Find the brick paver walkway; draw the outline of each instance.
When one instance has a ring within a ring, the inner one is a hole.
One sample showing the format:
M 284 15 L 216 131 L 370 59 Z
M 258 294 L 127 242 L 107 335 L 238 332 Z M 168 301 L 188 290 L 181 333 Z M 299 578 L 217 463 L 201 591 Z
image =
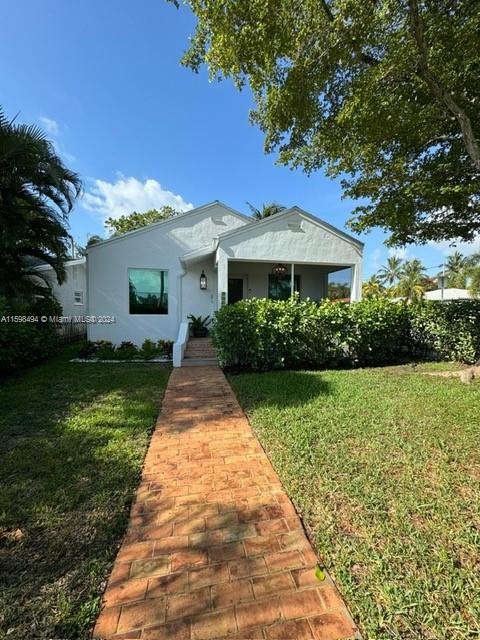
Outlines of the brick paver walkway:
M 335 640 L 359 637 L 338 593 L 329 578 L 321 583 L 315 576 L 314 569 L 318 560 L 304 532 L 299 518 L 242 411 L 226 379 L 218 367 L 178 368 L 172 372 L 156 427 L 145 461 L 142 480 L 132 507 L 129 529 L 117 556 L 103 599 L 103 608 L 95 628 L 94 637 L 135 640 L 196 640 L 216 638 L 255 639 L 299 639 Z

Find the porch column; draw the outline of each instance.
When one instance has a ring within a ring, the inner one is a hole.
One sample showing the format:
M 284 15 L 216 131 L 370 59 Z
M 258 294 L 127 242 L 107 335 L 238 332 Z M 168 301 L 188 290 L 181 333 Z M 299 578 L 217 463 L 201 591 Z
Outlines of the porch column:
M 361 301 L 362 297 L 362 280 L 361 263 L 359 263 L 352 265 L 351 299 L 352 303 L 353 302 Z
M 217 273 L 218 285 L 218 295 L 217 308 L 220 309 L 223 305 L 228 303 L 228 257 L 225 252 L 221 248 L 218 251 Z
M 295 296 L 294 295 L 295 290 L 294 285 L 294 263 L 291 263 L 291 297 Z

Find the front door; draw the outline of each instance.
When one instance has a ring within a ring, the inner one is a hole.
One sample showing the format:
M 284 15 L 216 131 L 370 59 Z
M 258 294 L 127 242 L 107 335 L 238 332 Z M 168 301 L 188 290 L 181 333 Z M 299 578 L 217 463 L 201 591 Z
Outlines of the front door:
M 228 303 L 233 304 L 243 299 L 243 278 L 228 278 Z

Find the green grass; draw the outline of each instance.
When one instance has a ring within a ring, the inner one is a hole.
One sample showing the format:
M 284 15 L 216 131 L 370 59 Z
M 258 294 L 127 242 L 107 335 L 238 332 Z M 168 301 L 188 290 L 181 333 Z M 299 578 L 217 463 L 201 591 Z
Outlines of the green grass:
M 480 637 L 480 381 L 467 386 L 457 380 L 413 374 L 410 369 L 379 368 L 347 371 L 306 372 L 279 372 L 231 376 L 231 383 L 254 428 L 297 507 L 318 550 L 344 596 L 365 638 L 381 640 L 454 640 Z
M 0 381 L 0 636 L 14 640 L 60 638 L 87 638 L 99 608 L 101 590 L 127 523 L 129 506 L 140 477 L 141 467 L 169 374 L 169 370 L 155 365 L 69 363 L 72 349 L 67 349 L 63 354 L 18 376 Z

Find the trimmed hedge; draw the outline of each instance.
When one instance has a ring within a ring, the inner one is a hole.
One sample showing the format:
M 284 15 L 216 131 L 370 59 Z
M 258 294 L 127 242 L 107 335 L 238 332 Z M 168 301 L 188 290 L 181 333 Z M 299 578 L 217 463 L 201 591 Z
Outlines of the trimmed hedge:
M 424 357 L 432 357 L 459 361 L 471 364 L 475 363 L 480 357 L 480 300 L 459 300 L 446 302 L 432 301 L 426 301 L 412 308 L 411 319 L 411 332 L 414 351 Z
M 220 362 L 224 367 L 256 370 L 337 367 L 372 366 L 398 363 L 415 356 L 454 359 L 472 362 L 480 355 L 480 301 L 444 302 L 425 302 L 419 305 L 411 305 L 382 298 L 370 299 L 354 304 L 325 301 L 318 303 L 300 300 L 296 297 L 285 301 L 250 299 L 222 307 L 216 314 L 211 334 Z
M 13 371 L 30 366 L 52 355 L 58 349 L 58 341 L 54 323 L 41 321 L 42 316 L 60 316 L 62 312 L 61 307 L 55 299 L 40 299 L 30 303 L 8 301 L 4 297 L 0 297 L 0 375 L 4 375 Z M 25 317 L 36 318 L 36 321 L 12 321 L 12 317 L 21 318 Z

